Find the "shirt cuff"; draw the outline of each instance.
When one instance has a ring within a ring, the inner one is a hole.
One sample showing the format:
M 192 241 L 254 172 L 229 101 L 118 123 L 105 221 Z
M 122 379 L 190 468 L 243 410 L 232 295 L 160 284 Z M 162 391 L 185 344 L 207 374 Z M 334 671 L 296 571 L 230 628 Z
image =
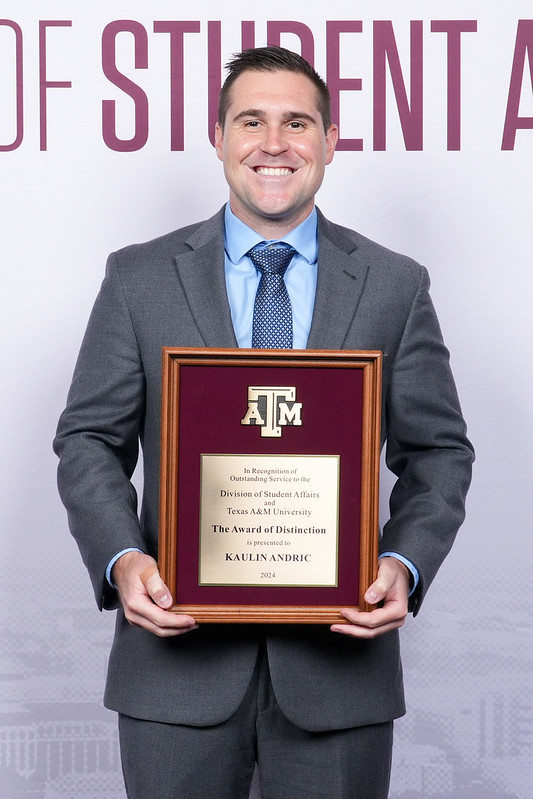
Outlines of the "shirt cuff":
M 135 547 L 131 547 L 122 550 L 115 555 L 110 561 L 106 569 L 106 578 L 108 583 L 112 588 L 116 589 L 116 585 L 112 582 L 111 577 L 111 572 L 113 567 L 116 562 L 122 555 L 132 551 L 143 552 L 141 549 Z
M 407 559 L 401 555 L 397 553 L 389 551 L 379 554 L 379 559 L 386 557 L 394 557 L 406 566 L 410 572 L 412 577 L 412 585 L 409 594 L 410 597 L 416 589 L 419 582 L 419 573 L 417 569 L 412 562 Z

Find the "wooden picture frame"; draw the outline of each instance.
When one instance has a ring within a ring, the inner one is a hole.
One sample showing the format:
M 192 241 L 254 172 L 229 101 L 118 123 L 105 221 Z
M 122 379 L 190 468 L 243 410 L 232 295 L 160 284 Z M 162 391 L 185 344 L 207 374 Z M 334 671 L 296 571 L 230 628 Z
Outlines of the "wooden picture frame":
M 370 611 L 363 597 L 377 572 L 382 354 L 375 351 L 350 351 L 162 348 L 162 400 L 159 545 L 159 569 L 175 600 L 173 611 L 191 615 L 200 623 L 347 623 L 339 609 L 347 607 Z

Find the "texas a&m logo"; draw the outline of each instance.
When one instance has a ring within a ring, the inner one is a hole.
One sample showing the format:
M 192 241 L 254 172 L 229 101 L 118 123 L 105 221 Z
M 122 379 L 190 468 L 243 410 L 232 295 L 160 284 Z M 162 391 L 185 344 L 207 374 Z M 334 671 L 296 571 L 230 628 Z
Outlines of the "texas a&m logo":
M 240 423 L 244 425 L 261 425 L 261 435 L 265 437 L 280 437 L 282 433 L 282 427 L 288 425 L 302 426 L 301 414 L 302 403 L 296 401 L 296 387 L 248 386 L 248 409 Z

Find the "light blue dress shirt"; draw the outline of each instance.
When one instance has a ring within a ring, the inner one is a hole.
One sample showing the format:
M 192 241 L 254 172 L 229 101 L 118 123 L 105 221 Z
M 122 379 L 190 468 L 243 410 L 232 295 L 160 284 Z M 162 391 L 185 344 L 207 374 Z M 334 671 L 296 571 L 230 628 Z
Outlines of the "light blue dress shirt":
M 273 241 L 264 239 L 234 215 L 228 202 L 225 209 L 225 269 L 226 287 L 236 339 L 240 348 L 251 348 L 254 301 L 260 279 L 260 273 L 245 253 L 261 242 L 267 244 Z M 293 247 L 296 251 L 285 273 L 285 282 L 291 303 L 293 322 L 293 349 L 306 349 L 313 314 L 317 279 L 318 245 L 316 207 L 312 211 L 305 220 L 283 237 L 283 241 Z M 411 593 L 415 590 L 419 580 L 418 570 L 409 560 L 394 552 L 381 553 L 380 557 L 392 556 L 402 562 L 410 571 L 412 578 Z M 105 576 L 112 587 L 111 570 L 119 557 L 129 551 L 142 551 L 129 548 L 116 554 L 108 565 Z
M 246 225 L 233 214 L 228 203 L 225 210 L 225 267 L 226 287 L 234 330 L 239 347 L 249 349 L 252 345 L 252 327 L 254 302 L 261 275 L 246 253 L 259 243 L 264 242 L 265 246 L 272 240 L 266 240 Z M 293 349 L 305 349 L 310 330 L 314 306 L 317 277 L 318 244 L 317 239 L 317 215 L 315 207 L 310 215 L 296 228 L 283 237 L 283 241 L 293 247 L 296 251 L 284 275 L 285 282 L 291 303 L 293 322 Z

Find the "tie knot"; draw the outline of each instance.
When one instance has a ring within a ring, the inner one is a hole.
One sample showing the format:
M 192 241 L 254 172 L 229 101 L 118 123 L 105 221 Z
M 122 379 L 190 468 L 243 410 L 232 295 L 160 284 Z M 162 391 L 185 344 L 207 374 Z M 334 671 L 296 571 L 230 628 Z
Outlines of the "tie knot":
M 279 275 L 283 276 L 296 250 L 289 245 L 283 243 L 279 244 L 275 243 L 262 248 L 258 245 L 247 252 L 253 264 L 263 273 Z

